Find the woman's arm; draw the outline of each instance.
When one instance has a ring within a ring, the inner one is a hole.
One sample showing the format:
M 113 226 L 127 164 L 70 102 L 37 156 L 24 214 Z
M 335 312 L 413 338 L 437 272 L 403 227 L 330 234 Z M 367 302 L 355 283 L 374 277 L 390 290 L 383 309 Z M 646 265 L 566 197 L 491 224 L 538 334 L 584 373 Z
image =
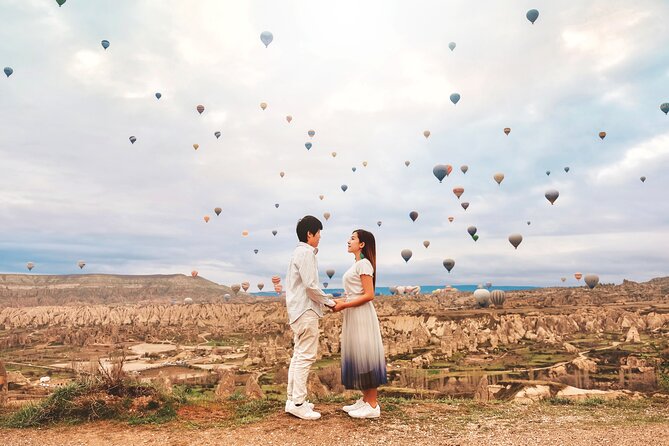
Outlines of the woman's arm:
M 353 300 L 346 302 L 337 302 L 336 306 L 334 307 L 333 311 L 340 311 L 344 309 L 349 308 L 356 307 L 364 304 L 374 299 L 374 290 L 373 279 L 371 275 L 362 274 L 361 277 L 360 275 L 363 288 L 363 295 Z

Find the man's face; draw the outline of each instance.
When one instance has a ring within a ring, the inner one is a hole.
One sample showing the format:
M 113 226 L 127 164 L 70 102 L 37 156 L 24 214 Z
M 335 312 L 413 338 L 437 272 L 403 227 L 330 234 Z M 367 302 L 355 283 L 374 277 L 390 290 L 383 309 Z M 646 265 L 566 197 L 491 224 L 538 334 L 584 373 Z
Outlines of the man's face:
M 321 231 L 320 230 L 314 235 L 309 232 L 308 232 L 307 236 L 308 238 L 307 243 L 311 246 L 315 248 L 317 248 L 319 244 L 321 235 Z

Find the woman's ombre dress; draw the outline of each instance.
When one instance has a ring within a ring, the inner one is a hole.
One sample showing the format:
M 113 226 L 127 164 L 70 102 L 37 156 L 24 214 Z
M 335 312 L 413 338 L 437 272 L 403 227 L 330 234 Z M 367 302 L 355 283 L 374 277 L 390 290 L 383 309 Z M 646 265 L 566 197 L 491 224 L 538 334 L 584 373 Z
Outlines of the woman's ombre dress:
M 346 389 L 352 389 L 363 390 L 375 388 L 387 383 L 386 364 L 379 323 L 373 303 L 369 301 L 362 305 L 343 310 L 343 322 L 341 342 L 342 382 Z M 366 258 L 354 263 L 343 276 L 343 283 L 347 301 L 353 300 L 364 294 L 360 275 L 374 275 L 372 264 Z

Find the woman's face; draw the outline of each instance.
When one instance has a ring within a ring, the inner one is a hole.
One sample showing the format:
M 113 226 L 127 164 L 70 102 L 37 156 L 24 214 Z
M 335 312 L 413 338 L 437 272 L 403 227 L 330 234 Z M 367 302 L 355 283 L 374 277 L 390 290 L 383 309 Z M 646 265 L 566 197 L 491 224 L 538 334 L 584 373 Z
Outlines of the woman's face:
M 353 232 L 348 242 L 348 252 L 351 253 L 356 253 L 361 251 L 364 246 L 364 242 L 361 243 L 358 237 L 358 236 L 357 232 Z

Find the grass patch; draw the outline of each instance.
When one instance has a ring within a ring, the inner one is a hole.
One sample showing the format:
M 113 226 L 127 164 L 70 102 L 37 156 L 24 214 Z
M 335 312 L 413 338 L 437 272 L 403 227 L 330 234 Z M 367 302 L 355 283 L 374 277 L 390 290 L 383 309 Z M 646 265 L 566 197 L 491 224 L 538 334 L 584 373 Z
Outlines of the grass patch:
M 607 402 L 604 399 L 596 397 L 593 397 L 584 399 L 580 400 L 577 400 L 577 405 L 583 406 L 586 407 L 594 407 L 603 405 Z
M 275 400 L 263 399 L 257 400 L 249 400 L 237 405 L 235 408 L 235 423 L 240 425 L 247 424 L 258 421 L 273 413 L 277 412 L 284 405 L 280 402 Z
M 572 405 L 574 403 L 572 399 L 561 397 L 553 397 L 542 400 L 545 404 L 557 406 Z

